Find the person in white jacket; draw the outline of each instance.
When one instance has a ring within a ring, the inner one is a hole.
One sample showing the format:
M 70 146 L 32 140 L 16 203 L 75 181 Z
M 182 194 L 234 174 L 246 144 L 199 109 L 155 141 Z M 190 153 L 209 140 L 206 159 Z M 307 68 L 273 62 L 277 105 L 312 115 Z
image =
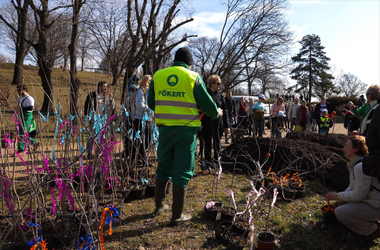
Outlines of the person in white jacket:
M 330 192 L 325 195 L 326 200 L 336 200 L 335 205 L 335 214 L 338 220 L 356 234 L 354 236 L 361 240 L 373 240 L 380 237 L 380 229 L 378 220 L 380 220 L 380 183 L 378 178 L 365 175 L 362 170 L 362 157 L 369 153 L 365 142 L 365 138 L 361 136 L 352 136 L 347 142 L 344 148 L 345 156 L 350 159 L 347 165 L 350 181 L 349 187 L 345 191 L 337 193 L 333 192 Z

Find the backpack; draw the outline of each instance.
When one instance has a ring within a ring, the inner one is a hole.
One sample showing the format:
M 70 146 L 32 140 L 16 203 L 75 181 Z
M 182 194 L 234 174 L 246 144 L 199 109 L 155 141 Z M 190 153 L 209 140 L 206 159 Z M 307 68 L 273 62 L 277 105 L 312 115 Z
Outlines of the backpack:
M 136 97 L 138 92 L 138 90 L 136 90 L 127 98 L 124 104 L 125 107 L 129 114 L 129 118 L 131 122 L 132 121 L 135 119 L 136 110 L 137 110 L 135 102 L 136 101 Z

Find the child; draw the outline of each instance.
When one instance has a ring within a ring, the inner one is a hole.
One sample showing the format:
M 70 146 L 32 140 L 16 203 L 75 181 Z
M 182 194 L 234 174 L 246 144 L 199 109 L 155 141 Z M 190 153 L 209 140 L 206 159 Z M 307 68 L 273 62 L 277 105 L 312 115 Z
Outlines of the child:
M 330 127 L 332 127 L 332 122 L 329 117 L 329 115 L 327 109 L 323 108 L 322 110 L 321 108 L 322 117 L 321 115 L 319 124 L 320 128 L 319 133 L 328 133 Z

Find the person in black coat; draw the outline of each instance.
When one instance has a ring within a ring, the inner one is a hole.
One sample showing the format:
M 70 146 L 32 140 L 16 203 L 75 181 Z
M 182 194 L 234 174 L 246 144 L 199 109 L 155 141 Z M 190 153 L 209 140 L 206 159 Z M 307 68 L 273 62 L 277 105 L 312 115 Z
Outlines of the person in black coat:
M 211 155 L 212 147 L 214 150 L 214 160 L 217 161 L 220 153 L 220 140 L 224 130 L 226 134 L 230 133 L 227 108 L 224 96 L 218 91 L 220 87 L 221 83 L 221 79 L 216 75 L 211 75 L 207 80 L 207 90 L 210 95 L 216 104 L 219 109 L 220 107 L 223 111 L 223 116 L 218 118 L 219 119 L 213 120 L 207 116 L 202 116 L 202 136 L 204 140 L 205 149 L 205 158 L 208 163 L 212 163 Z
M 345 119 L 344 120 L 344 127 L 347 128 L 348 132 L 348 135 L 352 134 L 350 133 L 358 130 L 360 126 L 360 122 L 359 118 L 358 118 L 352 113 L 353 112 L 346 109 L 343 109 L 342 111 L 342 115 L 343 115 Z

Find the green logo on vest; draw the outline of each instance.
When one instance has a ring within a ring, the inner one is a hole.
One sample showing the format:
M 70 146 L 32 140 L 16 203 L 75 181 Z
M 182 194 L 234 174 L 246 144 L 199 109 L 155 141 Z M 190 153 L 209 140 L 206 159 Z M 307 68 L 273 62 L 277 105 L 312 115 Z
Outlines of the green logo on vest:
M 177 85 L 178 81 L 178 76 L 174 75 L 170 75 L 167 79 L 167 81 L 168 85 L 172 87 L 176 85 Z

